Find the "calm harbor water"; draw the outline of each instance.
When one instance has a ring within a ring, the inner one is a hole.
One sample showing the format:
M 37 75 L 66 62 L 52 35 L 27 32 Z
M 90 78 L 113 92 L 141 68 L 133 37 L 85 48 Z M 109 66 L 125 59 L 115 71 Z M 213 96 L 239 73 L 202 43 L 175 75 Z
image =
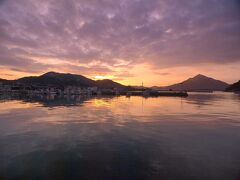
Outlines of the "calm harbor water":
M 168 180 L 172 179 L 201 180 L 240 180 L 240 96 L 235 93 L 191 93 L 188 98 L 170 97 L 149 98 L 135 97 L 104 97 L 100 98 L 66 97 L 59 98 L 55 97 L 1 97 L 0 104 L 0 179 L 75 179 L 104 180 L 108 179 L 115 180 L 119 179 L 124 180 L 158 179 Z

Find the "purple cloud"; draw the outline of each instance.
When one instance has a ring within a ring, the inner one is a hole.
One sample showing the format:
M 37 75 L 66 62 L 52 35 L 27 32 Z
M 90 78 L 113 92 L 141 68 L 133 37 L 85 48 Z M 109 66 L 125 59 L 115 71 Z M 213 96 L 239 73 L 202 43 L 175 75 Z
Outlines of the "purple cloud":
M 117 64 L 119 59 L 129 62 L 126 68 L 130 68 L 135 65 L 142 63 L 148 63 L 157 68 L 193 65 L 205 63 L 221 64 L 226 63 L 240 62 L 240 3 L 236 0 L 161 0 L 105 0 L 101 1 L 93 0 L 45 0 L 41 1 L 33 0 L 10 0 L 8 1 L 0 1 L 0 66 L 31 72 L 45 72 L 46 69 L 59 68 L 64 65 L 64 68 L 68 67 L 70 71 L 90 73 L 89 68 L 93 68 L 95 73 L 114 73 Z M 100 61 L 99 68 L 81 65 L 86 65 L 94 61 Z M 56 60 L 54 64 L 47 62 L 52 58 Z

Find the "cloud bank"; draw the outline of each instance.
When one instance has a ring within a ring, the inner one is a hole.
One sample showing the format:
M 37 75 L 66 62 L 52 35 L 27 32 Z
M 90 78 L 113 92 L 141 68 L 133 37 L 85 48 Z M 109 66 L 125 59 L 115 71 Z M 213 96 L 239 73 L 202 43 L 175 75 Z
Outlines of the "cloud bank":
M 127 78 L 132 77 L 131 70 L 138 65 L 146 64 L 156 72 L 160 69 L 187 66 L 196 67 L 205 64 L 218 65 L 235 63 L 239 65 L 240 61 L 240 4 L 238 0 L 123 0 L 42 0 L 1 0 L 0 5 L 0 67 L 14 71 L 37 74 L 52 70 L 66 71 L 91 76 L 99 74 L 110 74 L 117 78 Z M 166 72 L 158 72 L 158 74 L 166 74 Z

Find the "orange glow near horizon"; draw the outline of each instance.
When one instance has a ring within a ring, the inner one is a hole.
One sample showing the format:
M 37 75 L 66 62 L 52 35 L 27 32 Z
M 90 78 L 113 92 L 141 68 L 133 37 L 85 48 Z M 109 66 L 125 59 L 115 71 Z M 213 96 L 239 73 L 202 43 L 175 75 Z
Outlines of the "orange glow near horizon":
M 39 76 L 51 71 L 62 73 L 67 73 L 84 76 L 93 80 L 100 80 L 109 79 L 124 85 L 139 86 L 143 85 L 147 87 L 158 86 L 166 86 L 181 82 L 200 74 L 231 84 L 237 82 L 240 78 L 240 39 L 238 33 L 240 28 L 239 13 L 239 3 L 235 1 L 210 1 L 212 2 L 194 0 L 183 3 L 177 0 L 170 1 L 164 0 L 160 3 L 156 0 L 148 1 L 131 0 L 109 1 L 98 3 L 94 1 L 60 1 L 56 0 L 36 1 L 0 1 L 0 78 L 11 80 L 32 76 Z M 210 23 L 210 27 L 205 25 Z
M 8 69 L 0 66 L 0 78 L 5 79 L 12 80 L 28 76 L 38 76 L 50 71 L 53 71 L 63 73 L 69 73 L 82 75 L 94 80 L 110 79 L 116 82 L 120 83 L 124 85 L 141 86 L 143 82 L 143 84 L 148 87 L 155 86 L 165 86 L 181 82 L 185 80 L 198 74 L 203 74 L 210 77 L 230 83 L 234 83 L 236 78 L 236 82 L 240 76 L 239 72 L 237 67 L 240 66 L 240 64 L 218 65 L 217 67 L 211 64 L 206 64 L 201 66 L 195 67 L 174 67 L 168 68 L 158 69 L 146 63 L 143 63 L 124 69 L 116 67 L 108 67 L 113 71 L 109 73 L 100 72 L 102 73 L 91 72 L 91 67 L 89 67 L 89 71 L 82 73 L 77 70 L 73 70 L 70 68 L 60 65 L 57 69 L 49 68 L 44 72 L 40 72 L 34 73 L 18 71 L 13 69 Z M 122 72 L 128 72 L 125 74 Z
M 94 79 L 99 80 L 108 79 L 104 76 L 98 75 L 94 77 Z
M 116 78 L 114 76 L 110 75 L 97 75 L 93 77 L 88 77 L 95 80 L 101 80 L 108 79 L 113 80 Z

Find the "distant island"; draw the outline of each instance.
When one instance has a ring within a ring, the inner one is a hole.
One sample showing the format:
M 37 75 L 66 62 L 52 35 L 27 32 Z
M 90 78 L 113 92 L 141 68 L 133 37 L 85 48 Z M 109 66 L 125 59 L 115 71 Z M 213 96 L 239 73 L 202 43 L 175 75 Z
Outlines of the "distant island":
M 133 92 L 137 94 L 136 91 L 149 91 L 145 94 L 162 91 L 178 91 L 182 92 L 197 91 L 225 91 L 227 88 L 227 91 L 234 91 L 239 90 L 239 86 L 240 82 L 238 82 L 230 86 L 225 82 L 208 77 L 200 74 L 186 80 L 180 83 L 175 84 L 168 86 L 160 87 L 156 86 L 150 87 L 134 86 L 126 86 L 108 79 L 100 80 L 93 80 L 84 76 L 80 75 L 73 74 L 67 73 L 49 72 L 39 76 L 35 76 L 25 77 L 18 79 L 14 80 L 10 80 L 0 79 L 0 92 L 4 85 L 6 91 L 6 88 L 16 90 L 22 88 L 32 90 L 30 89 L 46 91 L 46 89 L 54 89 L 59 91 L 63 91 L 70 88 L 68 91 L 80 91 L 80 89 L 94 89 L 97 91 L 96 89 L 103 91 L 107 91 L 111 92 L 116 91 L 123 92 L 127 95 L 127 92 Z
M 154 87 L 154 89 L 163 90 L 170 90 L 168 89 L 177 90 L 196 91 L 223 91 L 230 85 L 226 83 L 225 82 L 208 77 L 200 74 L 199 74 L 194 77 L 188 79 L 184 81 L 183 82 L 168 86 L 162 87 Z
M 234 83 L 227 88 L 226 91 L 233 92 L 240 92 L 240 79 L 238 82 Z
M 40 86 L 38 85 L 51 86 L 59 86 L 57 87 L 66 86 L 87 87 L 91 87 L 108 88 L 116 88 L 123 89 L 127 87 L 118 83 L 108 79 L 95 81 L 84 76 L 75 74 L 65 73 L 49 72 L 40 76 L 24 77 L 16 80 L 8 81 L 10 83 L 15 83 L 29 85 L 35 85 Z

